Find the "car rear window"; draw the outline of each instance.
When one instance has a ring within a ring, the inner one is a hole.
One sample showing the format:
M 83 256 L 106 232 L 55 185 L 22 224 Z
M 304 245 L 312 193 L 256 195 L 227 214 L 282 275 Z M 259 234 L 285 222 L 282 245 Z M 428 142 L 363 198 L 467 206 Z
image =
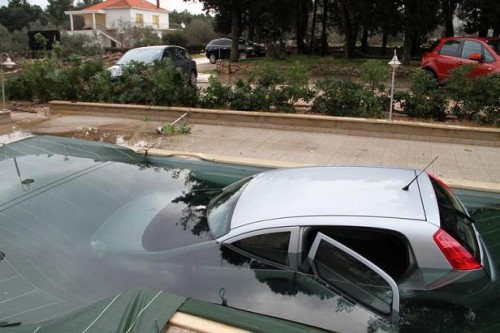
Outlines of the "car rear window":
M 433 187 L 435 191 L 439 208 L 441 227 L 444 230 L 463 246 L 465 248 L 480 262 L 480 252 L 478 242 L 475 231 L 472 225 L 472 220 L 468 217 L 468 213 L 466 212 L 464 207 L 452 191 L 445 186 L 438 180 L 432 177 L 430 177 Z

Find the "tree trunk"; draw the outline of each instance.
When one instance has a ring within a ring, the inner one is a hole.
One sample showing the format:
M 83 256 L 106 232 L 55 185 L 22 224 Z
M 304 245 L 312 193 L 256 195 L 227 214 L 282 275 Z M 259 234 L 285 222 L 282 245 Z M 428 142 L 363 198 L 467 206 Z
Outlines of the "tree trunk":
M 368 52 L 369 45 L 368 44 L 368 33 L 369 33 L 367 28 L 365 27 L 363 27 L 362 37 L 361 44 L 361 51 L 366 55 Z
M 404 65 L 409 65 L 410 63 L 412 50 L 414 42 L 415 37 L 415 33 L 412 28 L 407 28 L 407 31 L 405 31 L 404 43 L 403 48 L 403 53 L 401 63 Z
M 456 5 L 456 0 L 441 0 L 442 6 L 442 12 L 444 27 L 444 33 L 446 37 L 454 37 L 453 17 Z
M 309 55 L 310 57 L 313 53 L 314 48 L 316 23 L 317 15 L 317 6 L 318 0 L 314 0 L 313 7 L 313 11 L 312 22 L 310 38 L 309 45 Z
M 305 54 L 307 51 L 304 44 L 304 41 L 306 34 L 308 23 L 308 19 L 309 9 L 307 5 L 307 1 L 301 0 L 296 0 L 296 35 L 297 49 L 297 53 L 301 54 Z
M 327 25 L 328 7 L 328 0 L 323 0 L 323 13 L 322 22 L 321 43 L 321 56 L 323 56 L 327 55 L 328 51 L 327 29 Z
M 231 17 L 232 17 L 231 21 L 232 41 L 230 56 L 230 62 L 237 62 L 239 57 L 239 52 L 238 50 L 240 33 L 241 21 L 241 0 L 232 0 Z
M 383 56 L 385 56 L 387 51 L 388 34 L 384 30 L 382 40 L 382 48 L 381 52 Z
M 354 31 L 351 21 L 348 8 L 347 8 L 345 4 L 343 4 L 341 8 L 342 12 L 342 22 L 344 30 L 345 37 L 344 48 L 344 57 L 348 59 L 350 59 L 354 57 L 354 53 L 353 44 L 355 45 Z M 353 41 L 354 38 L 354 43 Z

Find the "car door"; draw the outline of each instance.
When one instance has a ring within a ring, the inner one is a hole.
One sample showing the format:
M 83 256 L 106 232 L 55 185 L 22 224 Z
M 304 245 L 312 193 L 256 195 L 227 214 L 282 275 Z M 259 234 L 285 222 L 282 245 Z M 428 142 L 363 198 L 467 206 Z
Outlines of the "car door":
M 344 293 L 349 297 L 362 304 L 371 310 L 385 317 L 389 320 L 392 327 L 397 330 L 399 319 L 399 311 L 400 297 L 398 287 L 395 281 L 386 273 L 380 268 L 356 252 L 322 233 L 318 232 L 313 242 L 308 255 L 308 260 L 314 275 L 325 283 Z
M 492 64 L 494 60 L 493 56 L 486 50 L 480 42 L 471 40 L 465 40 L 462 48 L 461 57 L 463 60 L 464 64 L 473 64 L 478 65 L 471 71 L 471 76 L 474 77 L 480 75 L 484 75 L 488 74 L 493 71 L 494 68 Z M 472 60 L 473 54 L 478 54 L 482 57 L 480 61 Z
M 459 57 L 459 51 L 461 42 L 458 40 L 449 40 L 444 43 L 439 50 L 439 54 L 435 57 L 434 61 L 436 68 L 439 81 L 448 78 L 450 71 L 463 64 L 463 59 Z
M 220 42 L 219 51 L 220 49 L 220 58 L 223 59 L 229 59 L 231 50 L 231 40 L 229 39 L 221 39 Z
M 171 48 L 172 52 L 172 61 L 174 65 L 176 68 L 180 68 L 186 77 L 189 75 L 190 69 L 190 63 L 184 52 L 182 52 L 183 50 L 177 47 L 173 47 Z

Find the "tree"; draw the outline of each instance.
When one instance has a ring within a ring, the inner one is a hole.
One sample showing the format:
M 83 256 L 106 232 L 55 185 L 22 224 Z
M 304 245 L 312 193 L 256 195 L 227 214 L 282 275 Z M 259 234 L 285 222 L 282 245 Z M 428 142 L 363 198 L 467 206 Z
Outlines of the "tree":
M 402 63 L 405 65 L 409 65 L 411 57 L 416 51 L 426 34 L 436 28 L 439 22 L 439 10 L 440 3 L 433 0 L 402 0 L 402 4 L 401 8 L 403 15 L 404 43 L 403 50 Z
M 28 28 L 30 23 L 39 20 L 43 24 L 47 24 L 48 20 L 48 16 L 44 12 L 39 6 L 32 6 L 25 1 L 19 0 L 11 0 L 8 6 L 0 7 L 0 24 L 7 28 L 11 32 L 18 30 L 22 30 L 24 28 Z
M 441 0 L 441 19 L 444 26 L 444 33 L 446 37 L 450 37 L 454 36 L 453 18 L 459 4 L 463 0 Z
M 73 8 L 73 0 L 48 0 L 47 12 L 49 15 L 51 20 L 57 27 L 61 27 L 68 19 L 64 12 L 69 10 Z
M 493 36 L 500 36 L 500 6 L 498 0 L 464 0 L 462 4 L 459 5 L 458 17 L 465 21 L 465 31 L 470 34 L 477 34 L 480 36 L 487 36 L 489 29 L 493 29 Z

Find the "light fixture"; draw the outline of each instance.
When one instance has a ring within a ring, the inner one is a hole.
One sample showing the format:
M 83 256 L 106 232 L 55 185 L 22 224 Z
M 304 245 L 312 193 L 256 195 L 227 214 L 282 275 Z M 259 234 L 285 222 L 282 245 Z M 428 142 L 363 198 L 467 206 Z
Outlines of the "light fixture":
M 394 93 L 395 77 L 395 73 L 397 69 L 401 64 L 398 58 L 396 53 L 396 49 L 394 49 L 394 54 L 392 59 L 387 64 L 391 66 L 392 70 L 391 91 L 390 100 L 389 121 L 392 121 L 393 99 Z
M 0 69 L 1 75 L 2 93 L 2 97 L 3 107 L 4 111 L 6 109 L 5 90 L 4 83 L 4 79 L 3 66 L 4 66 L 8 69 L 9 69 L 13 68 L 16 64 L 12 61 L 8 54 L 4 52 L 3 52 L 1 53 L 0 54 Z M 3 60 L 5 56 L 5 61 L 3 61 Z

